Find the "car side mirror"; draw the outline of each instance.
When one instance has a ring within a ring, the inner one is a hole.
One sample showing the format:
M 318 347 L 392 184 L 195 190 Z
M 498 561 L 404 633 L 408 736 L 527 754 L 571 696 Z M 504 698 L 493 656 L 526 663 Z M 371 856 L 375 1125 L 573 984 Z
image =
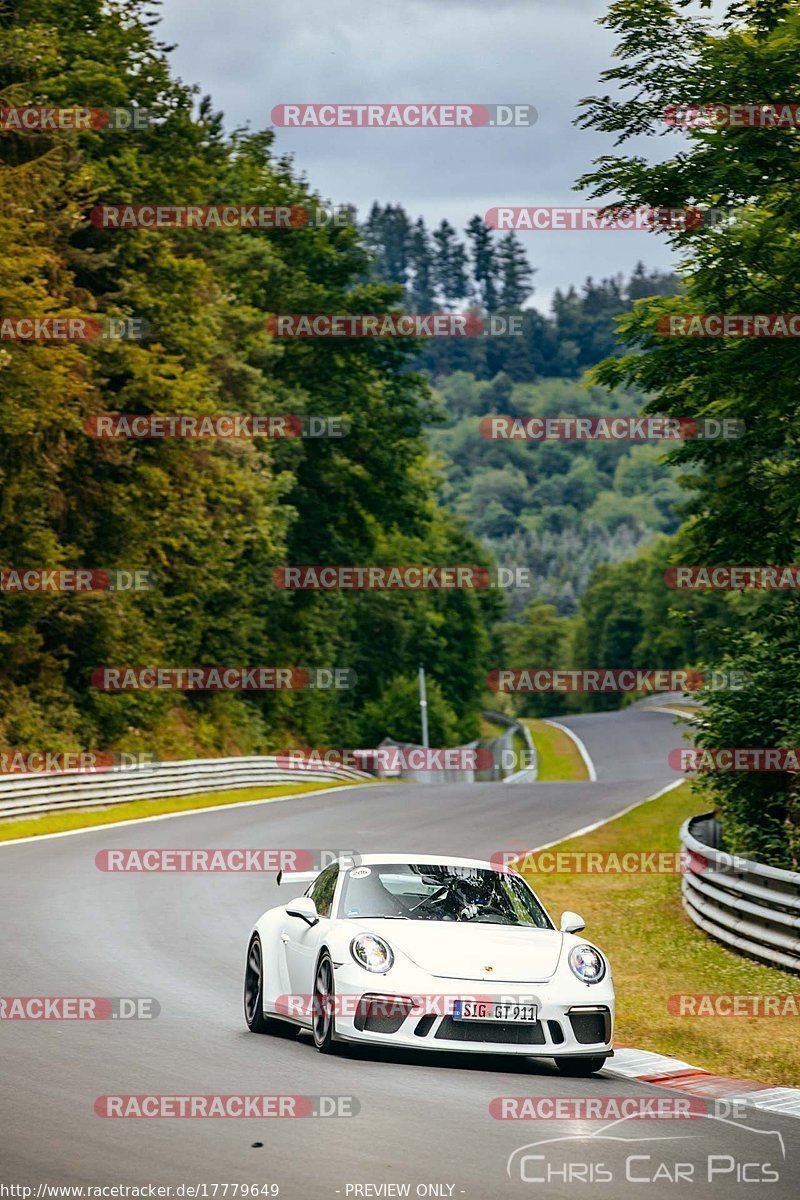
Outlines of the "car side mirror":
M 574 912 L 568 910 L 562 913 L 560 921 L 560 931 L 564 933 L 575 933 L 579 932 L 585 928 L 585 921 L 581 916 Z
M 286 906 L 287 915 L 301 919 L 306 922 L 309 927 L 313 927 L 320 920 L 314 900 L 309 896 L 302 896 L 289 902 Z

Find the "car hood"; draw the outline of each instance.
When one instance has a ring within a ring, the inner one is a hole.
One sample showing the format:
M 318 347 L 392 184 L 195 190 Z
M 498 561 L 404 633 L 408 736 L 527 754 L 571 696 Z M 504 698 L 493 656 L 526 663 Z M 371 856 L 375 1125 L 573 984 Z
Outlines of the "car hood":
M 559 931 L 501 925 L 421 921 L 386 920 L 372 918 L 358 921 L 358 925 L 380 934 L 396 950 L 400 951 L 417 965 L 433 976 L 452 979 L 503 982 L 535 982 L 549 979 L 556 971 L 564 937 Z

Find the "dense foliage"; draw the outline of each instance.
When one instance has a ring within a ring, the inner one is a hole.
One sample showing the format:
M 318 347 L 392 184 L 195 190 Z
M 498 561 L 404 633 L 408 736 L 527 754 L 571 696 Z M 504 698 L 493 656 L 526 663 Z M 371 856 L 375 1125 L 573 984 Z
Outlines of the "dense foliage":
M 560 616 L 554 606 L 538 599 L 530 602 L 517 620 L 499 623 L 497 631 L 503 667 L 514 669 L 591 670 L 595 668 L 684 671 L 711 662 L 718 664 L 725 652 L 729 603 L 720 593 L 669 591 L 664 584 L 664 574 L 675 555 L 675 541 L 661 536 L 639 554 L 620 563 L 600 565 L 593 574 L 572 618 Z M 638 696 L 620 692 L 520 693 L 514 699 L 514 708 L 523 715 L 550 716 L 565 712 L 597 711 L 618 708 Z
M 597 200 L 652 206 L 733 206 L 740 214 L 727 225 L 671 232 L 682 258 L 681 278 L 644 270 L 556 293 L 549 316 L 529 307 L 534 273 L 519 238 L 493 233 L 475 216 L 461 238 L 447 221 L 431 231 L 397 205 L 375 205 L 363 226 L 229 231 L 99 229 L 88 218 L 96 203 L 313 204 L 319 200 L 288 160 L 274 156 L 270 132 L 227 131 L 210 101 L 172 77 L 146 0 L 0 0 L 0 104 L 139 106 L 155 116 L 141 131 L 0 132 L 0 315 L 134 317 L 148 323 L 146 339 L 85 342 L 3 341 L 0 353 L 0 568 L 146 568 L 156 586 L 140 593 L 1 595 L 0 745 L 26 748 L 139 748 L 170 754 L 257 751 L 288 744 L 353 743 L 417 735 L 416 666 L 427 666 L 432 740 L 449 743 L 475 738 L 489 666 L 730 668 L 749 672 L 747 689 L 708 692 L 700 743 L 707 746 L 800 745 L 799 602 L 792 595 L 675 593 L 663 585 L 669 564 L 790 564 L 798 560 L 800 457 L 795 395 L 798 371 L 793 340 L 668 338 L 658 319 L 690 312 L 783 313 L 798 311 L 798 136 L 795 128 L 669 128 L 662 116 L 670 104 L 793 98 L 798 93 L 800 8 L 795 0 L 735 0 L 717 25 L 689 0 L 616 0 L 604 22 L 621 37 L 608 95 L 586 100 L 582 123 L 625 140 L 646 133 L 679 139 L 673 156 L 607 155 L 582 182 Z M 523 336 L 411 344 L 403 340 L 281 341 L 267 335 L 263 318 L 273 312 L 379 312 L 402 306 L 414 311 L 523 312 Z M 275 588 L 271 574 L 277 564 L 491 563 L 530 570 L 530 591 L 480 591 L 286 593 Z M 337 665 L 357 672 L 354 690 L 283 693 L 98 692 L 89 683 L 97 665 Z M 490 441 L 478 432 L 485 416 L 634 415 L 644 404 L 655 415 L 744 419 L 747 433 L 737 440 L 690 440 L 668 453 L 657 443 Z M 100 441 L 85 434 L 86 419 L 103 413 L 298 413 L 346 418 L 349 432 L 341 439 Z M 720 806 L 730 847 L 781 864 L 800 862 L 800 805 L 795 775 L 717 772 L 702 780 Z M 518 699 L 521 711 L 543 713 L 605 706 L 619 699 L 553 696 Z
M 167 753 L 264 750 L 285 743 L 357 742 L 365 706 L 381 701 L 423 662 L 440 685 L 446 723 L 459 738 L 474 736 L 487 647 L 486 625 L 497 603 L 490 592 L 383 594 L 283 593 L 272 587 L 271 570 L 278 563 L 485 562 L 485 553 L 437 503 L 422 432 L 433 411 L 424 379 L 408 369 L 413 347 L 396 342 L 279 343 L 266 335 L 263 317 L 274 311 L 380 311 L 397 304 L 399 289 L 369 279 L 368 256 L 354 227 L 277 230 L 103 230 L 87 218 L 99 202 L 287 204 L 315 199 L 288 161 L 274 158 L 271 133 L 239 131 L 227 136 L 211 103 L 171 77 L 163 47 L 153 39 L 151 4 L 88 0 L 25 0 L 0 5 L 0 94 L 3 104 L 140 106 L 155 119 L 138 133 L 105 129 L 67 134 L 4 132 L 0 135 L 0 311 L 4 315 L 130 315 L 150 323 L 146 341 L 4 342 L 0 355 L 0 466 L 2 567 L 147 567 L 157 583 L 151 592 L 86 595 L 3 595 L 0 609 L 3 685 L 0 695 L 0 742 L 25 748 L 142 747 Z M 246 693 L 98 692 L 89 683 L 97 665 L 338 665 L 356 670 L 359 686 L 351 692 Z M 138 413 L 310 413 L 346 417 L 350 431 L 342 439 L 98 441 L 83 433 L 85 418 L 103 411 Z
M 797 405 L 798 345 L 793 338 L 671 338 L 658 334 L 658 318 L 673 313 L 797 313 L 800 257 L 800 143 L 796 127 L 750 127 L 731 123 L 670 134 L 679 140 L 673 155 L 655 163 L 621 153 L 601 159 L 584 182 L 598 195 L 613 194 L 629 205 L 688 204 L 730 206 L 741 211 L 730 224 L 716 229 L 704 227 L 675 235 L 683 256 L 684 292 L 678 297 L 640 303 L 620 324 L 630 355 L 605 361 L 596 376 L 604 384 L 635 386 L 650 396 L 651 410 L 692 417 L 735 415 L 746 422 L 746 436 L 736 440 L 687 442 L 672 457 L 691 468 L 691 511 L 674 558 L 689 564 L 796 564 L 800 547 L 800 428 Z M 721 26 L 690 13 L 684 0 L 617 0 L 604 22 L 620 36 L 616 64 L 605 77 L 624 88 L 623 98 L 602 97 L 587 101 L 584 124 L 616 135 L 622 142 L 632 134 L 664 132 L 663 111 L 669 104 L 781 102 L 797 95 L 800 82 L 800 7 L 795 0 L 743 0 L 727 5 Z M 718 690 L 706 696 L 707 716 L 701 739 L 705 746 L 797 746 L 800 742 L 800 686 L 795 668 L 800 627 L 797 601 L 790 593 L 748 595 L 750 603 L 731 605 L 725 640 L 727 662 L 752 668 L 753 682 L 745 693 Z M 800 862 L 800 819 L 796 773 L 738 773 L 717 771 L 702 780 L 720 806 L 731 846 L 742 852 L 757 852 L 776 863 Z
M 448 420 L 431 433 L 432 446 L 442 458 L 446 484 L 442 496 L 483 540 L 502 567 L 528 569 L 530 589 L 511 589 L 507 597 L 511 614 L 516 615 L 532 597 L 552 603 L 560 615 L 573 615 L 595 568 L 631 557 L 658 533 L 673 533 L 677 528 L 681 489 L 664 463 L 665 443 L 604 440 L 493 440 L 487 437 L 486 417 L 493 414 L 516 417 L 634 416 L 641 410 L 642 398 L 620 388 L 611 394 L 601 387 L 587 387 L 578 381 L 550 379 L 534 384 L 513 384 L 506 374 L 484 383 L 461 371 L 440 380 L 436 391 Z

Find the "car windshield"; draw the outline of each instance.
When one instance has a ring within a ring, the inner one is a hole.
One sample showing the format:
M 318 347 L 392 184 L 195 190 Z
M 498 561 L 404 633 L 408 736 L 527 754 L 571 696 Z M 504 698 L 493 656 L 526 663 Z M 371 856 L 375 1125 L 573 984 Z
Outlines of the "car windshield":
M 354 867 L 346 876 L 340 906 L 341 915 L 346 919 L 373 917 L 415 920 L 483 923 L 552 929 L 552 924 L 533 893 L 520 876 L 479 867 L 408 863 L 393 863 Z

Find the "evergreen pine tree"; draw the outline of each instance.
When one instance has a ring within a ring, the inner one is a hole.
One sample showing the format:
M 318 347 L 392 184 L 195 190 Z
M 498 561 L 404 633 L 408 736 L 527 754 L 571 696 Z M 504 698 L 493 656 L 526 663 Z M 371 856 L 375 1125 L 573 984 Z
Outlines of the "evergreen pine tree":
M 498 310 L 498 290 L 497 286 L 498 266 L 495 247 L 492 238 L 492 232 L 480 216 L 476 215 L 468 222 L 466 233 L 471 245 L 471 253 L 472 273 L 475 285 L 475 294 L 483 309 L 489 314 Z
M 470 284 L 468 274 L 468 260 L 464 247 L 458 239 L 454 229 L 445 218 L 432 236 L 435 248 L 433 266 L 433 279 L 441 306 L 447 311 L 455 311 L 470 293 Z

